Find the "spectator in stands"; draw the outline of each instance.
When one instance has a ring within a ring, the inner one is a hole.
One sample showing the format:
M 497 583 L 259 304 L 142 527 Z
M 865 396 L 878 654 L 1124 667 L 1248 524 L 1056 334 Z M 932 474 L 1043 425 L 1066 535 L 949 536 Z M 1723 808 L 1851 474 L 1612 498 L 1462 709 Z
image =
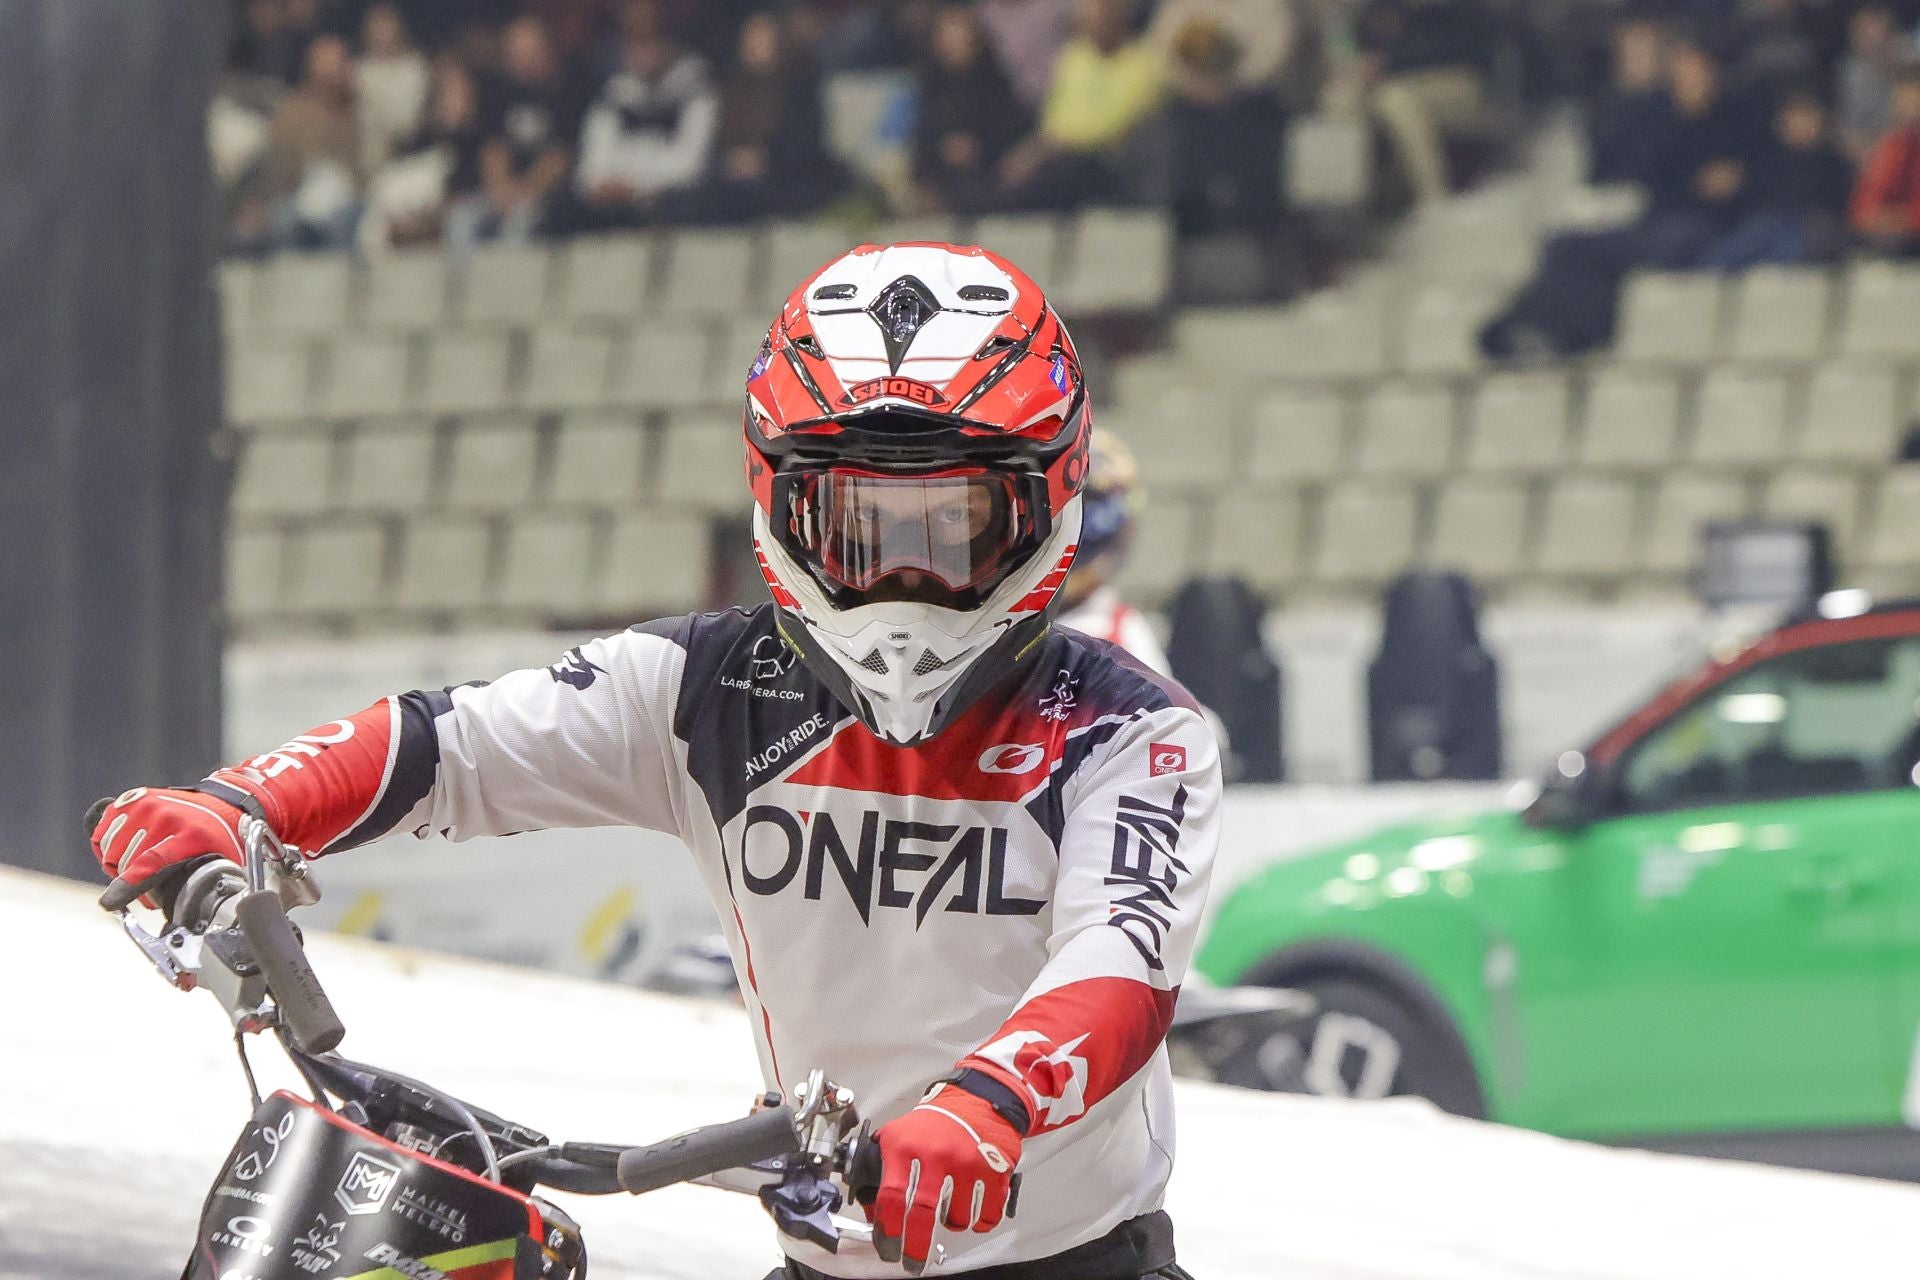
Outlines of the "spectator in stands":
M 393 152 L 396 145 L 418 127 L 429 87 L 430 73 L 426 59 L 411 44 L 404 20 L 395 4 L 384 0 L 369 7 L 362 20 L 361 51 L 355 70 L 365 172 L 375 173 Z
M 1031 117 L 1013 91 L 985 35 L 978 10 L 967 4 L 949 3 L 936 15 L 927 58 L 918 80 L 918 108 L 912 142 L 912 176 L 926 205 L 955 212 L 978 213 L 998 206 L 1001 194 L 998 167 L 1006 153 L 1031 128 Z
M 1611 32 L 1612 58 L 1610 83 L 1588 113 L 1589 181 L 1598 184 L 1646 181 L 1657 159 L 1661 143 L 1661 128 L 1671 106 L 1665 80 L 1666 33 L 1662 25 L 1650 17 L 1634 14 L 1617 23 Z
M 1779 95 L 1820 75 L 1820 56 L 1813 19 L 1804 0 L 1743 0 L 1737 18 L 1740 53 L 1736 81 L 1743 87 Z
M 652 19 L 637 21 L 629 28 L 623 68 L 609 80 L 587 114 L 575 187 L 589 227 L 633 226 L 687 217 L 693 208 L 695 188 L 706 177 L 720 105 L 703 61 L 674 43 L 657 8 Z
M 740 222 L 769 217 L 794 218 L 818 208 L 841 187 L 845 175 L 826 149 L 819 72 L 807 50 L 790 46 L 779 16 L 764 10 L 749 17 L 741 28 L 738 55 L 721 91 L 712 176 L 702 194 L 696 216 L 705 221 Z
M 1475 0 L 1371 0 L 1361 11 L 1358 26 L 1363 81 L 1370 86 L 1370 108 L 1391 142 L 1398 161 L 1419 200 L 1430 201 L 1444 197 L 1451 188 L 1445 143 L 1475 125 L 1482 117 L 1485 95 L 1483 59 L 1491 43 L 1489 28 Z
M 1080 0 L 977 0 L 976 9 L 999 66 L 1004 69 L 1023 106 L 1035 113 L 1042 107 L 1052 84 L 1055 60 L 1076 33 Z
M 1863 245 L 1873 252 L 1900 257 L 1920 257 L 1920 69 L 1908 67 L 1894 83 L 1891 128 L 1880 137 L 1869 153 L 1851 204 L 1851 226 Z
M 1124 149 L 1159 107 L 1164 91 L 1164 68 L 1157 49 L 1133 33 L 1126 0 L 1081 0 L 1081 32 L 1058 56 L 1038 131 L 1010 151 L 1001 164 L 1001 178 L 1015 207 L 1059 208 L 1124 198 L 1130 189 L 1121 176 Z
M 1669 108 L 1658 131 L 1663 145 L 1651 161 L 1644 182 L 1649 200 L 1644 215 L 1625 228 L 1560 233 L 1546 243 L 1537 273 L 1480 333 L 1482 351 L 1495 360 L 1527 360 L 1579 354 L 1611 340 L 1620 283 L 1635 267 L 1696 268 L 1710 246 L 1733 230 L 1746 211 L 1751 167 L 1759 149 L 1751 106 L 1722 91 L 1720 61 L 1698 40 L 1677 41 L 1668 58 Z
M 1176 222 L 1184 233 L 1270 229 L 1280 211 L 1279 162 L 1286 121 L 1278 90 L 1281 73 L 1293 53 L 1296 28 L 1290 0 L 1165 0 L 1148 34 L 1166 58 L 1171 92 L 1167 112 L 1171 150 L 1171 194 Z
M 363 174 L 351 52 L 344 39 L 323 35 L 307 44 L 305 74 L 299 87 L 282 99 L 271 123 L 260 175 L 264 206 L 272 223 L 272 240 L 278 247 L 343 248 L 351 245 L 359 212 Z
M 1892 114 L 1893 83 L 1912 52 L 1912 42 L 1903 40 L 1890 5 L 1870 2 L 1854 11 L 1848 29 L 1850 47 L 1838 70 L 1837 121 L 1843 141 L 1856 160 L 1862 160 L 1889 126 Z
M 450 207 L 446 221 L 447 240 L 458 252 L 486 240 L 524 241 L 548 228 L 570 167 L 581 118 L 581 97 L 573 81 L 565 74 L 543 25 L 535 19 L 524 16 L 506 25 L 501 42 L 501 74 L 487 85 L 481 96 L 480 191 Z
M 453 204 L 479 196 L 482 143 L 475 79 L 464 63 L 449 54 L 436 61 L 427 104 L 418 128 L 399 143 L 393 156 L 370 183 L 367 213 L 362 221 L 362 246 L 371 249 L 432 243 L 441 239 L 448 210 Z
M 1697 265 L 1710 270 L 1739 271 L 1763 264 L 1792 265 L 1834 259 L 1844 247 L 1847 206 L 1853 182 L 1853 166 L 1830 136 L 1825 105 L 1814 91 L 1803 88 L 1787 92 L 1776 111 L 1773 140 L 1756 157 L 1743 217 L 1733 229 L 1707 248 Z

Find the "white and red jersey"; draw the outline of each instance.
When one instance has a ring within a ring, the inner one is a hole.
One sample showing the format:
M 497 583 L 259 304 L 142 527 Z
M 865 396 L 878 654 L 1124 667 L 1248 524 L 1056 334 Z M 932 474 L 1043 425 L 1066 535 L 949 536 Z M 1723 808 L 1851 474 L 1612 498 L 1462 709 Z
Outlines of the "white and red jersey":
M 877 740 L 833 699 L 777 634 L 772 605 L 654 622 L 578 647 L 553 667 L 518 671 L 490 684 L 396 696 L 210 779 L 254 794 L 284 836 L 309 849 L 347 848 L 396 827 L 459 839 L 542 828 L 635 825 L 677 834 L 691 850 L 724 924 L 769 1088 L 792 1089 L 815 1067 L 855 1092 L 863 1114 L 880 1124 L 911 1108 L 927 1085 L 962 1063 L 996 1076 L 1023 1095 L 1035 1120 L 1020 1166 L 1025 1178 L 1017 1215 L 989 1234 L 940 1233 L 954 1271 L 1054 1255 L 1160 1206 L 1175 1149 L 1168 1064 L 1162 1043 L 1194 941 L 1218 833 L 1221 787 L 1215 740 L 1185 691 L 1104 642 L 1056 629 L 1006 689 L 983 699 L 932 740 L 908 749 Z M 783 1238 L 790 1256 L 835 1276 L 898 1276 L 867 1247 L 848 1243 L 835 1255 Z
M 1125 601 L 1113 587 L 1102 584 L 1076 606 L 1062 612 L 1058 619 L 1060 625 L 1117 645 L 1161 676 L 1170 676 L 1171 670 L 1166 654 L 1145 616 Z

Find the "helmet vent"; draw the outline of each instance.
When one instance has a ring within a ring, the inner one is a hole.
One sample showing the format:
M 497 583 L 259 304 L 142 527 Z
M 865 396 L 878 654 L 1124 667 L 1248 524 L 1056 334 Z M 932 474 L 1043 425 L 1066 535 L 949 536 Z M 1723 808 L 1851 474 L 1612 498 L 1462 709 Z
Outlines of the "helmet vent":
M 875 648 L 859 661 L 859 666 L 877 675 L 887 675 L 889 669 L 886 661 L 877 648 Z
M 924 651 L 914 666 L 912 674 L 916 677 L 925 676 L 947 664 L 930 649 Z
M 958 290 L 958 296 L 962 301 L 983 302 L 1007 302 L 1010 297 L 1008 290 L 999 286 L 985 285 L 967 285 Z
M 814 290 L 812 296 L 815 301 L 838 301 L 852 299 L 856 293 L 856 286 L 850 282 L 824 285 Z

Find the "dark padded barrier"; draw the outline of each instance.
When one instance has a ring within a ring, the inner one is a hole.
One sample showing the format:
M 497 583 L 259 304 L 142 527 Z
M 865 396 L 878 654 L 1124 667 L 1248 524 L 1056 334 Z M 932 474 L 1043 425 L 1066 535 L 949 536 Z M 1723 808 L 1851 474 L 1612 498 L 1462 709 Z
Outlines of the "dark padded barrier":
M 1219 719 L 1226 731 L 1225 776 L 1229 782 L 1275 782 L 1284 781 L 1282 673 L 1275 659 L 1266 649 L 1261 631 L 1267 605 L 1244 580 L 1237 578 L 1193 578 L 1182 584 L 1171 602 L 1168 659 L 1176 678 Z
M 1399 577 L 1386 591 L 1381 646 L 1368 671 L 1368 716 L 1372 781 L 1443 780 L 1493 780 L 1503 776 L 1497 664 L 1479 640 L 1476 592 L 1459 574 L 1416 572 Z
M 194 780 L 214 763 L 220 732 L 221 591 L 227 467 L 215 458 L 221 411 L 213 197 L 205 128 L 229 6 L 99 0 L 0 0 L 0 345 L 0 788 L 0 860 L 65 874 L 99 876 L 75 830 L 90 800 L 137 783 Z

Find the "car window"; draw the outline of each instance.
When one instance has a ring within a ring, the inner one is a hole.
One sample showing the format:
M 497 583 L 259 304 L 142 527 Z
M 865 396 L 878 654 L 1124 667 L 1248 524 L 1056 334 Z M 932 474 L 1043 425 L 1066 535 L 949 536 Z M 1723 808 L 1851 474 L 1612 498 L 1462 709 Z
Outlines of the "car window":
M 1624 809 L 1641 812 L 1719 803 L 1916 785 L 1920 753 L 1920 637 L 1857 641 L 1802 650 L 1763 663 L 1715 687 L 1632 747 L 1623 764 L 1620 792 Z

